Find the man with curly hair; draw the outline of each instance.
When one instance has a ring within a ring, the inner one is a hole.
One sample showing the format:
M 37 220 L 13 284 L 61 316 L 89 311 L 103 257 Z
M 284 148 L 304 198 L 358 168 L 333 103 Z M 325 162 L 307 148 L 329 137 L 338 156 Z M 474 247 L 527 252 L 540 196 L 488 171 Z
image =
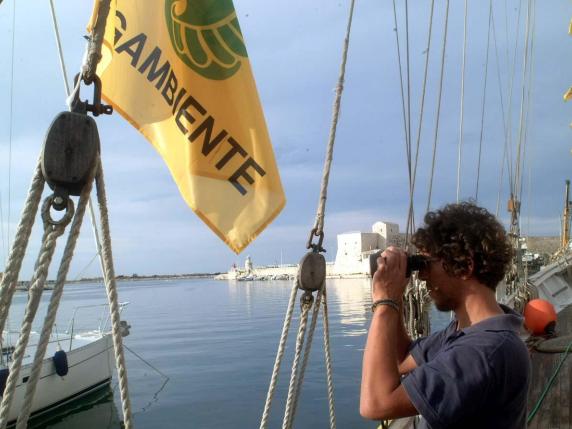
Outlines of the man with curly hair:
M 407 254 L 402 250 L 391 246 L 382 253 L 372 282 L 373 316 L 364 353 L 360 405 L 362 417 L 378 420 L 411 416 L 419 414 L 423 417 L 422 426 L 434 429 L 449 428 L 526 428 L 526 410 L 530 368 L 528 351 L 519 336 L 523 318 L 507 307 L 497 304 L 494 289 L 502 279 L 511 259 L 512 251 L 504 229 L 494 216 L 471 202 L 458 204 L 450 204 L 425 216 L 425 224 L 413 235 L 413 243 L 427 259 L 427 265 L 418 274 L 424 280 L 437 309 L 454 312 L 455 317 L 446 329 L 412 342 L 406 332 L 403 322 L 402 297 L 408 281 L 406 277 Z

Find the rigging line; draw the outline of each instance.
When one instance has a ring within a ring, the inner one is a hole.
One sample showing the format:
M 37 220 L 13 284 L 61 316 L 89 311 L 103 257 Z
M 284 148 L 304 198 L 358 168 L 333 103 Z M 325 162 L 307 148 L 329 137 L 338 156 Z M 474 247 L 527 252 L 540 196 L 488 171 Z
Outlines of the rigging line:
M 513 196 L 515 192 L 514 183 L 514 162 L 512 150 L 513 143 L 512 142 L 512 107 L 513 105 L 512 100 L 514 85 L 514 80 L 516 73 L 516 62 L 520 32 L 521 4 L 519 0 L 518 9 L 515 43 L 512 67 L 512 70 L 509 75 L 509 81 L 508 112 L 508 155 L 507 157 L 508 173 L 510 188 L 510 192 Z
M 521 186 L 522 154 L 523 139 L 524 135 L 523 129 L 525 126 L 524 122 L 526 99 L 526 93 L 527 73 L 529 60 L 529 56 L 528 52 L 529 48 L 530 22 L 530 16 L 531 0 L 528 0 L 527 5 L 525 32 L 525 41 L 523 53 L 524 57 L 522 69 L 521 96 L 520 110 L 519 129 L 515 170 L 515 197 L 518 198 Z
M 478 155 L 477 172 L 476 187 L 475 196 L 475 200 L 478 201 L 481 160 L 484 129 L 485 108 L 486 100 L 487 81 L 488 73 L 489 56 L 490 40 L 491 26 L 492 10 L 492 0 L 490 0 L 489 7 L 489 17 L 487 37 L 487 46 L 486 51 L 485 70 L 483 92 L 481 119 L 481 127 L 479 145 Z
M 460 176 L 462 155 L 463 135 L 464 106 L 464 83 L 465 75 L 466 57 L 467 35 L 467 30 L 468 0 L 465 0 L 464 17 L 464 27 L 463 50 L 462 68 L 461 75 L 461 94 L 460 117 L 459 140 L 458 151 L 457 174 L 457 187 L 456 198 L 457 204 L 460 200 Z
M 535 0 L 530 0 L 531 9 L 530 26 L 530 47 L 529 56 L 530 54 L 527 90 L 527 94 L 526 98 L 527 102 L 526 111 L 523 142 L 523 171 L 521 172 L 520 187 L 518 194 L 520 198 L 522 194 L 522 188 L 524 173 L 524 162 L 531 163 L 530 158 L 527 158 L 528 140 L 529 131 L 532 126 L 533 117 L 529 119 L 532 106 L 534 74 L 535 69 L 534 66 L 534 52 L 535 44 L 534 46 L 535 32 L 535 20 L 536 16 L 535 11 Z
M 5 261 L 5 265 L 6 265 L 8 254 L 10 247 L 10 229 L 11 195 L 11 173 L 12 151 L 13 129 L 14 92 L 15 53 L 16 13 L 16 2 L 13 2 L 12 25 L 11 56 L 10 88 L 9 128 L 8 155 L 8 167 L 7 172 L 8 178 L 8 182 L 6 222 L 6 231 L 2 226 L 2 238 Z M 6 235 L 6 239 L 4 238 L 4 234 Z
M 527 208 L 530 206 L 530 182 L 532 158 L 529 154 L 530 151 L 528 147 L 528 133 L 532 125 L 533 117 L 529 120 L 531 109 L 532 111 L 532 97 L 533 95 L 532 86 L 534 82 L 534 41 L 536 22 L 536 12 L 535 14 L 536 3 L 534 0 L 530 0 L 531 9 L 530 26 L 530 56 L 528 78 L 526 102 L 526 116 L 524 122 L 524 135 L 522 144 L 523 158 L 522 164 L 523 166 L 523 171 L 521 172 L 520 187 L 518 195 L 522 202 L 522 197 L 524 178 L 524 164 L 528 164 L 528 179 L 529 183 Z
M 325 159 L 319 201 L 314 228 L 314 235 L 319 235 L 323 232 L 323 228 L 325 212 L 325 207 L 327 196 L 327 190 L 332 160 L 337 126 L 341 105 L 341 98 L 344 85 L 345 71 L 347 59 L 355 2 L 355 0 L 351 0 L 349 15 L 346 30 L 343 47 L 342 57 L 342 61 L 340 66 L 339 77 L 336 89 L 336 94 L 333 108 L 332 119 Z
M 501 105 L 502 121 L 504 129 L 504 137 L 505 139 L 503 151 L 503 155 L 500 166 L 500 172 L 498 192 L 497 196 L 496 215 L 498 218 L 500 207 L 500 200 L 504 175 L 504 169 L 507 158 L 508 150 L 508 126 L 507 124 L 508 120 L 505 113 L 502 86 L 502 81 L 500 69 L 500 63 L 495 22 L 494 7 L 492 8 L 492 28 L 495 51 L 496 65 L 500 104 Z
M 509 29 L 508 8 L 508 0 L 505 0 L 504 7 L 505 5 L 505 44 L 506 64 L 506 68 L 507 72 L 508 72 L 510 68 L 510 64 L 509 45 L 510 45 L 509 40 Z
M 406 51 L 406 66 L 407 88 L 407 139 L 411 156 L 411 100 L 410 67 L 409 30 L 409 17 L 408 0 L 405 0 L 405 13 Z M 411 162 L 411 160 L 408 161 Z
M 56 16 L 53 0 L 50 0 L 50 9 L 53 25 L 56 40 L 59 56 L 60 65 L 64 82 L 67 97 L 70 95 L 70 91 L 69 82 L 65 65 L 63 51 L 60 37 L 59 28 Z
M 409 214 L 413 219 L 414 213 L 413 202 L 418 162 L 420 143 L 425 101 L 428 71 L 430 53 L 432 33 L 434 10 L 434 0 L 432 0 L 431 5 L 429 25 L 427 46 L 425 64 L 420 111 L 419 122 L 416 143 L 416 148 L 413 171 L 409 205 Z M 414 228 L 414 224 L 412 224 L 412 229 Z
M 96 258 L 97 258 L 101 255 L 98 253 L 96 253 L 90 260 L 79 272 L 76 276 L 73 281 L 77 281 L 81 279 L 81 277 L 88 268 L 92 265 Z
M 431 170 L 430 173 L 428 196 L 426 212 L 429 212 L 432 194 L 432 190 L 435 167 L 436 156 L 438 137 L 440 114 L 443 88 L 445 57 L 448 28 L 449 6 L 449 0 L 447 0 L 446 3 L 445 22 L 442 48 L 441 65 L 439 89 L 437 106 L 436 121 L 433 149 Z
M 412 149 L 411 140 L 411 79 L 410 56 L 410 51 L 409 44 L 410 46 L 409 27 L 409 10 L 408 5 L 409 1 L 405 0 L 405 14 L 406 36 L 406 65 L 407 87 L 407 119 L 408 125 L 407 129 L 408 133 L 407 138 L 409 149 L 409 155 L 408 164 L 410 165 L 409 169 L 411 170 L 411 153 Z M 414 228 L 414 215 L 411 209 L 408 212 L 408 213 L 405 243 L 407 248 L 409 241 L 409 236 Z M 410 194 L 414 193 L 414 175 L 412 172 L 410 179 Z
M 406 112 L 405 103 L 405 96 L 404 91 L 403 76 L 400 45 L 398 25 L 397 18 L 396 5 L 395 0 L 393 0 L 393 9 L 396 40 L 397 51 L 399 71 L 400 82 L 400 86 L 402 102 L 402 110 L 404 129 L 404 137 L 406 153 L 406 158 L 409 160 L 411 157 L 410 149 L 407 138 L 408 134 L 408 128 Z M 409 162 L 406 167 L 408 167 L 409 183 L 411 186 L 412 178 L 412 174 L 411 165 Z

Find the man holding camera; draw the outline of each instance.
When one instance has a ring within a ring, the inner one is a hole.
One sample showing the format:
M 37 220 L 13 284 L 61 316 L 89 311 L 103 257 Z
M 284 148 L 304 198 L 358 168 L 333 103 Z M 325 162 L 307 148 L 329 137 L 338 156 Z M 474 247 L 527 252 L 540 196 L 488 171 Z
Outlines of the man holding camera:
M 406 332 L 403 321 L 402 298 L 407 283 L 406 272 L 408 256 L 404 251 L 391 246 L 382 253 L 372 282 L 373 316 L 364 353 L 360 405 L 362 417 L 378 420 L 399 418 L 421 414 L 423 418 L 422 427 L 439 428 L 524 428 L 526 424 L 526 410 L 530 368 L 528 351 L 519 336 L 523 320 L 518 314 L 496 302 L 495 289 L 503 277 L 511 258 L 512 250 L 502 226 L 488 211 L 468 202 L 448 205 L 438 211 L 426 213 L 424 225 L 413 236 L 413 243 L 426 259 L 419 271 L 419 278 L 425 281 L 436 308 L 441 311 L 453 311 L 456 317 L 446 329 L 412 342 Z

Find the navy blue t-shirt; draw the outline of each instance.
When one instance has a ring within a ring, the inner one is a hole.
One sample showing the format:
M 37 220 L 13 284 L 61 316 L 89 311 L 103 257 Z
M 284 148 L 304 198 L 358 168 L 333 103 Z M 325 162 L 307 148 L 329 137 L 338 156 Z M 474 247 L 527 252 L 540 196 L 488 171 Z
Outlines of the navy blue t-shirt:
M 526 427 L 527 394 L 530 376 L 530 358 L 527 348 L 518 335 L 522 324 L 522 317 L 507 307 L 501 306 L 506 314 L 493 317 L 461 330 L 456 330 L 457 322 L 453 321 L 446 329 L 414 342 L 410 351 L 418 367 L 403 378 L 402 383 L 413 404 L 424 419 L 423 424 L 432 429 L 457 428 L 513 429 Z

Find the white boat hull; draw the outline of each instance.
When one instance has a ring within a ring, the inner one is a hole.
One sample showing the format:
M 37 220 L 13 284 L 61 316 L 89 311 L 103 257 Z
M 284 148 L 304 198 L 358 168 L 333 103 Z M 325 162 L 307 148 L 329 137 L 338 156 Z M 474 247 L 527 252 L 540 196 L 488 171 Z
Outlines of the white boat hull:
M 44 359 L 38 384 L 32 406 L 32 415 L 36 416 L 60 406 L 105 386 L 109 384 L 111 379 L 113 366 L 113 344 L 111 335 L 106 335 L 66 352 L 69 370 L 66 376 L 61 377 L 56 374 L 56 370 L 49 349 L 47 354 L 48 358 Z M 23 405 L 27 382 L 31 369 L 31 363 L 22 366 L 9 416 L 9 422 L 15 422 Z

